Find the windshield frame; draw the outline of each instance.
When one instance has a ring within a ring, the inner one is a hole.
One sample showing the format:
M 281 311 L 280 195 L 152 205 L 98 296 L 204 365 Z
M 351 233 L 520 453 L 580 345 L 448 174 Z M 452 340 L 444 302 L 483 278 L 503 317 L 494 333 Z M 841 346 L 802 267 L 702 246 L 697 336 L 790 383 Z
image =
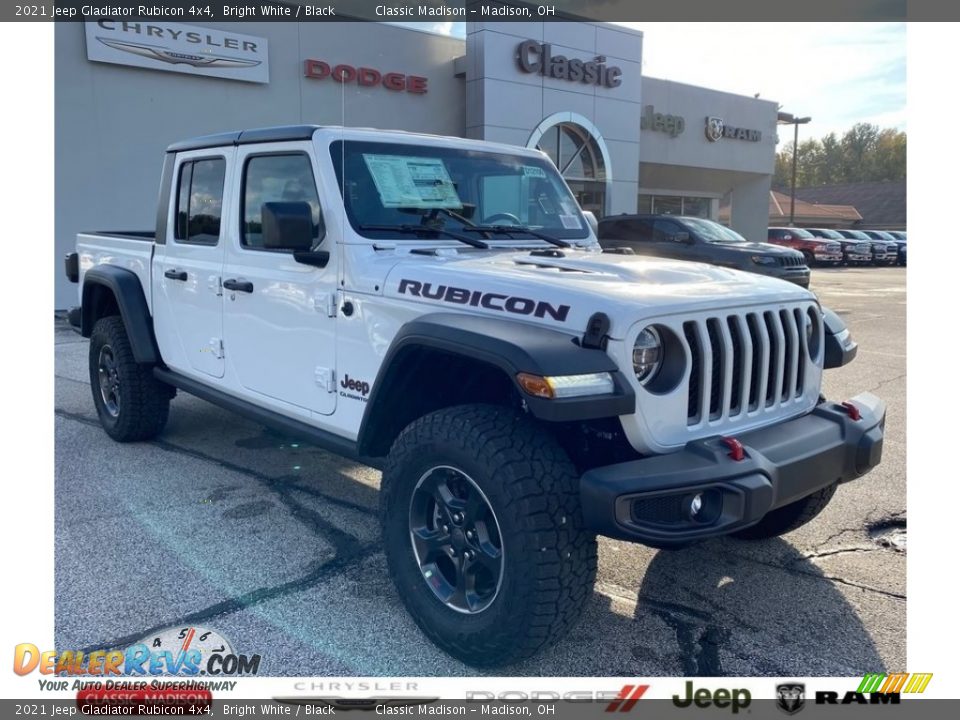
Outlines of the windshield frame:
M 344 166 L 350 162 L 357 163 L 356 155 L 386 154 L 419 158 L 454 158 L 464 163 L 472 156 L 515 168 L 538 168 L 544 173 L 535 177 L 547 181 L 557 195 L 548 199 L 556 204 L 556 216 L 574 214 L 579 225 L 578 229 L 530 224 L 531 234 L 518 228 L 514 233 L 478 233 L 477 237 L 493 247 L 518 245 L 538 247 L 549 243 L 535 234 L 540 233 L 571 244 L 585 246 L 595 242 L 589 223 L 569 187 L 548 157 L 541 153 L 512 152 L 508 150 L 476 148 L 450 144 L 413 144 L 390 139 L 365 139 L 335 139 L 329 143 L 329 151 L 344 218 L 355 235 L 369 241 L 413 242 L 450 244 L 452 239 L 443 237 L 443 231 L 461 232 L 473 226 L 453 217 L 463 209 L 452 208 L 457 212 L 434 211 L 425 207 L 397 208 L 396 222 L 372 222 L 354 211 L 353 203 L 347 201 Z M 384 228 L 374 230 L 363 226 L 412 224 L 424 223 L 424 234 L 396 231 Z M 485 174 L 478 172 L 470 178 L 475 182 L 482 177 L 497 177 L 492 173 Z M 473 225 L 486 225 L 482 217 L 468 218 Z M 430 224 L 441 231 L 434 237 L 430 237 Z M 362 181 L 375 184 L 373 176 L 368 173 Z M 391 209 L 381 205 L 381 214 L 389 213 Z M 518 178 L 525 174 L 522 170 L 517 172 Z

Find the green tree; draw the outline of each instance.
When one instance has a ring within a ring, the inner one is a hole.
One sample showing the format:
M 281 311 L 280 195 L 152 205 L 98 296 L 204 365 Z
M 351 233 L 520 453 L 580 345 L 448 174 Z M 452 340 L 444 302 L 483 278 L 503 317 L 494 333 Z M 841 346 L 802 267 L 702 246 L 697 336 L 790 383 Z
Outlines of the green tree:
M 907 137 L 905 132 L 892 128 L 881 129 L 877 126 L 867 123 L 857 123 L 839 138 L 833 132 L 819 139 L 800 141 L 797 151 L 797 185 L 801 187 L 807 186 L 872 181 L 903 180 L 906 176 Z M 774 174 L 774 187 L 783 189 L 790 187 L 793 156 L 793 143 L 789 142 L 777 153 Z

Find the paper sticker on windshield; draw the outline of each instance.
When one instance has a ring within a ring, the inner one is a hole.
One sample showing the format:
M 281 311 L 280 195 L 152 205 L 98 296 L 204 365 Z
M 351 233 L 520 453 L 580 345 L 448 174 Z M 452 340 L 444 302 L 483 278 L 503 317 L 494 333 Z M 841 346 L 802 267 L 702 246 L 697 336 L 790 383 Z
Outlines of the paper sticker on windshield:
M 541 167 L 535 166 L 523 165 L 523 175 L 527 177 L 546 178 L 546 173 Z
M 559 218 L 562 224 L 565 229 L 581 229 L 581 224 L 579 218 L 575 215 L 570 215 L 560 214 Z
M 443 208 L 454 208 L 459 209 L 464 207 L 442 160 L 435 158 L 371 154 L 364 154 L 363 158 L 374 181 L 384 207 Z

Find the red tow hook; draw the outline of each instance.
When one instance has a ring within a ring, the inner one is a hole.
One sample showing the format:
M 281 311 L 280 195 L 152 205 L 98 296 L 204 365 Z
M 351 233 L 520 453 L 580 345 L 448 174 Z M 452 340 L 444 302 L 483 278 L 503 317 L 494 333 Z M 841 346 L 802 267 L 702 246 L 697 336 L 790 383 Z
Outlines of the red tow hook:
M 859 409 L 857 405 L 849 401 L 845 401 L 840 404 L 846 411 L 849 418 L 854 421 L 859 421 L 862 417 Z
M 727 455 L 736 462 L 745 460 L 745 453 L 743 445 L 738 439 L 731 437 L 722 437 L 719 441 L 731 451 Z

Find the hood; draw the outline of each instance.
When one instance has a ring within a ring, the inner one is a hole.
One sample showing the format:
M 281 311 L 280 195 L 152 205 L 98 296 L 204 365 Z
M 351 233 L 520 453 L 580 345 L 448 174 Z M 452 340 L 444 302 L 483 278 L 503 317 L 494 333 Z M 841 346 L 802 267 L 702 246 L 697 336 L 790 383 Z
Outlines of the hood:
M 557 257 L 538 256 L 527 252 L 462 251 L 448 256 L 405 255 L 388 271 L 383 290 L 384 296 L 427 304 L 435 311 L 470 311 L 540 324 L 581 334 L 592 314 L 604 311 L 611 320 L 610 337 L 623 338 L 630 326 L 641 320 L 705 310 L 762 305 L 813 299 L 813 294 L 791 283 L 764 276 L 706 264 L 649 257 L 564 249 Z

